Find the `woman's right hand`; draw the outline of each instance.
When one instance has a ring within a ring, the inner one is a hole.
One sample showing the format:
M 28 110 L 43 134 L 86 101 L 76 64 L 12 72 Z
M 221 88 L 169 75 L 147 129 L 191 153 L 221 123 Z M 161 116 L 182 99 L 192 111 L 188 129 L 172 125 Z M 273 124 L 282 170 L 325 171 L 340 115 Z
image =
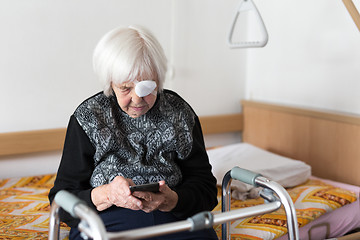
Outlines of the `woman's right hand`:
M 98 211 L 102 211 L 112 206 L 113 205 L 134 210 L 138 210 L 142 208 L 142 201 L 132 195 L 129 186 L 134 184 L 131 179 L 127 179 L 120 176 L 118 176 L 113 179 L 113 181 L 107 184 L 94 188 L 91 193 L 91 198 Z

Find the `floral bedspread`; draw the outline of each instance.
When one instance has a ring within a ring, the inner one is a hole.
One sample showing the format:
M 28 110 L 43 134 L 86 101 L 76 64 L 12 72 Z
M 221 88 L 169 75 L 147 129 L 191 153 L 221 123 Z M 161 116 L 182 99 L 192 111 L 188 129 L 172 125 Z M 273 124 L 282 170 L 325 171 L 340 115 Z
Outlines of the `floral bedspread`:
M 55 174 L 49 175 L 4 179 L 0 179 L 0 239 L 48 239 L 49 214 L 50 208 L 47 196 L 50 189 L 53 185 L 55 178 Z M 295 204 L 298 220 L 299 227 L 303 226 L 326 213 L 356 201 L 356 197 L 355 193 L 323 183 L 319 180 L 309 180 L 304 184 L 287 190 Z M 282 207 L 278 211 L 263 215 L 244 219 L 240 219 L 231 223 L 232 240 L 245 239 L 273 239 L 281 236 L 287 233 L 285 212 Z M 265 202 L 259 198 L 244 201 L 236 200 L 232 200 L 231 205 L 231 209 L 242 208 L 262 204 Z M 67 239 L 69 228 L 63 223 L 60 233 L 60 239 Z M 214 209 L 214 213 L 221 212 L 221 190 L 219 189 L 218 193 L 219 205 Z M 221 240 L 221 224 L 214 227 Z
M 46 175 L 42 176 L 3 179 L 0 181 L 0 239 L 25 239 L 48 239 L 48 232 L 50 207 L 48 199 L 48 193 L 53 184 L 55 179 L 55 175 Z M 61 225 L 60 239 L 67 239 L 69 228 L 65 225 Z
M 356 193 L 327 184 L 319 180 L 311 179 L 306 182 L 306 183 L 287 190 L 294 203 L 296 209 L 298 225 L 300 227 L 304 226 L 324 214 L 351 203 L 357 200 Z M 277 238 L 286 234 L 287 232 L 287 224 L 285 211 L 283 207 L 278 210 L 264 215 L 246 218 L 237 220 L 231 223 L 230 227 L 231 237 L 232 240 L 243 240 L 258 239 L 269 240 Z M 249 199 L 245 201 L 231 200 L 231 209 L 243 208 L 257 205 L 264 204 L 264 200 L 261 197 L 256 199 Z M 221 225 L 215 227 L 219 239 L 221 239 Z M 221 212 L 221 204 L 219 204 L 214 210 L 214 212 Z M 218 192 L 218 199 L 221 200 L 221 189 Z

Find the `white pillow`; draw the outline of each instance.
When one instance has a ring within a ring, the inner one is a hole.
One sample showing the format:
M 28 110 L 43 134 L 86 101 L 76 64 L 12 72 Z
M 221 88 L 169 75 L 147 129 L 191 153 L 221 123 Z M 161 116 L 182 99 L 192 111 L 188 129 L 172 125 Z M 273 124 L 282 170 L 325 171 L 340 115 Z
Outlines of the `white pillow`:
M 209 157 L 210 163 L 213 167 L 212 171 L 217 180 L 217 184 L 221 186 L 223 178 L 227 172 L 236 166 L 258 173 L 262 174 L 263 176 L 280 184 L 284 187 L 292 187 L 300 184 L 306 181 L 311 176 L 311 167 L 304 162 L 284 157 L 267 151 L 247 143 L 239 143 L 212 149 L 207 151 Z M 233 180 L 231 186 L 242 192 L 248 191 L 253 187 L 238 180 Z

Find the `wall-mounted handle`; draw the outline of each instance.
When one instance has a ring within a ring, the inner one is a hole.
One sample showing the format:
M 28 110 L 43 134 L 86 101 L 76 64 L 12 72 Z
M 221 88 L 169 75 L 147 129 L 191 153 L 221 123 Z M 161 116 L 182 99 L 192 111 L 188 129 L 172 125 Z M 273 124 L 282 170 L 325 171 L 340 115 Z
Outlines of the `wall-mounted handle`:
M 265 25 L 261 16 L 258 10 L 252 0 L 241 0 L 234 17 L 233 20 L 228 37 L 228 44 L 230 48 L 244 48 L 259 47 L 263 47 L 267 44 L 268 40 L 268 34 Z M 261 39 L 253 41 L 247 41 L 233 42 L 232 37 L 233 39 L 233 34 L 237 21 L 238 18 L 240 14 L 246 12 L 246 11 L 250 11 L 254 13 L 256 18 L 257 18 L 259 24 L 261 36 Z

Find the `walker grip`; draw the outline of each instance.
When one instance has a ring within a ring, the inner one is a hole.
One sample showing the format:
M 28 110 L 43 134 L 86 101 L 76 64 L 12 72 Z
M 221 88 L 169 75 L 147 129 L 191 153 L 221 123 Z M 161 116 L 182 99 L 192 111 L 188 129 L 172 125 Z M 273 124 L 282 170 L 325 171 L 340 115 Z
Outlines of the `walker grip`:
M 230 175 L 232 179 L 235 179 L 251 185 L 256 186 L 255 179 L 260 176 L 262 176 L 261 174 L 253 172 L 249 170 L 243 169 L 239 167 L 235 167 L 230 171 Z
M 74 210 L 75 206 L 81 203 L 86 205 L 86 203 L 85 202 L 74 195 L 65 190 L 60 190 L 55 196 L 54 201 L 67 212 L 71 214 L 73 217 L 77 218 L 77 217 Z
M 191 222 L 192 224 L 190 231 L 195 231 L 204 229 L 208 229 L 212 227 L 214 223 L 214 217 L 212 213 L 208 211 L 204 211 L 197 214 L 192 217 L 188 218 L 187 220 Z

